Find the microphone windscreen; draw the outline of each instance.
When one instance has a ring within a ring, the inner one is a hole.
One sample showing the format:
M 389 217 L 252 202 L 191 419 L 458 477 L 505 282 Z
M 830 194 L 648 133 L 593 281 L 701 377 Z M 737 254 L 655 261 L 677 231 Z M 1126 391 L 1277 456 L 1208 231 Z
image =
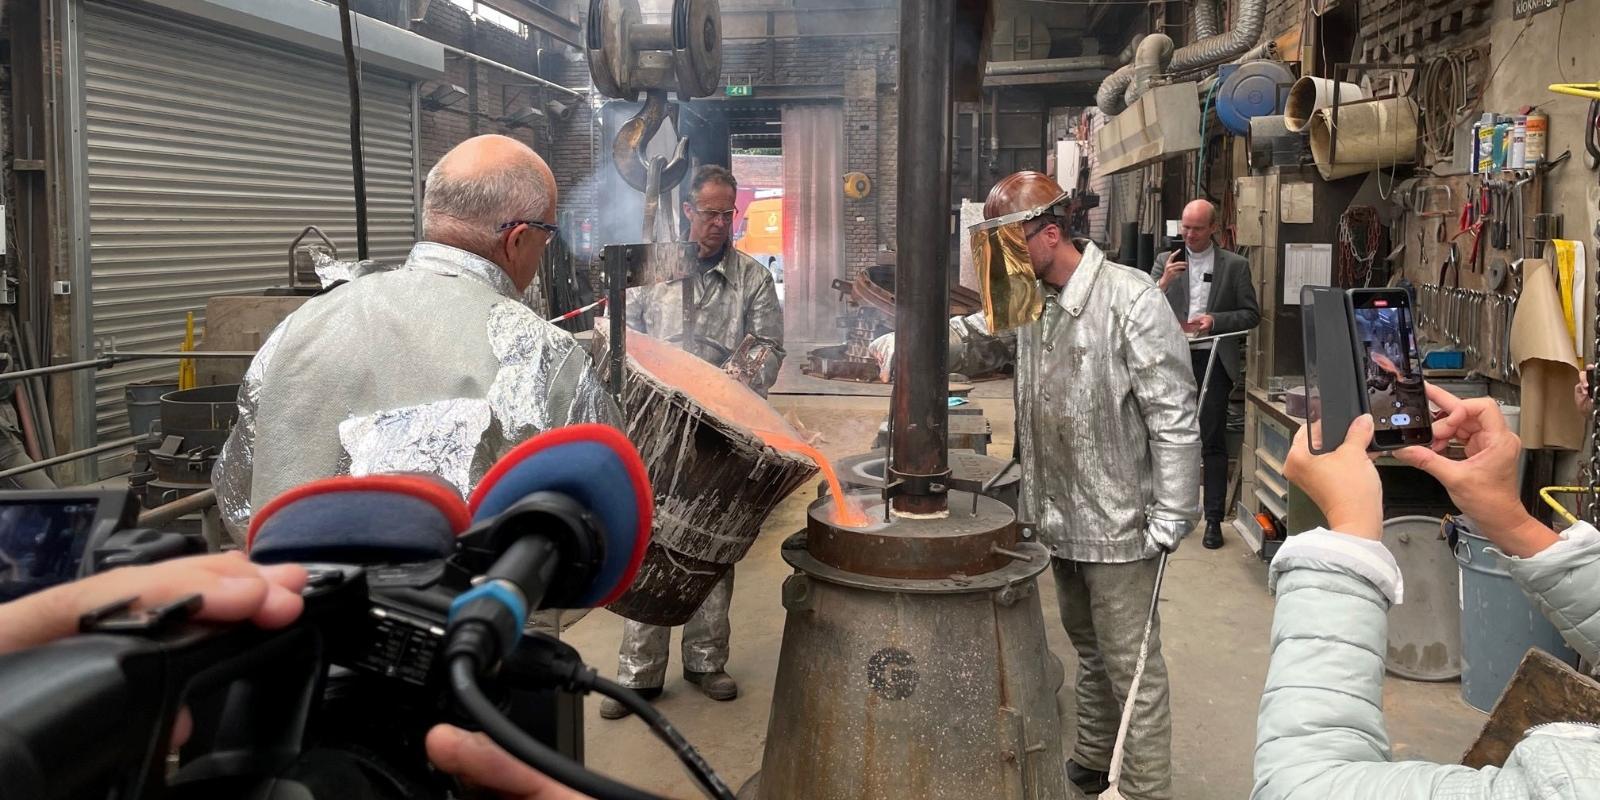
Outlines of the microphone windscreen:
M 605 530 L 604 556 L 593 583 L 571 607 L 596 607 L 606 605 L 622 595 L 633 581 L 648 545 L 653 517 L 653 496 L 645 466 L 634 446 L 619 429 L 600 424 L 581 424 L 551 430 L 524 442 L 495 464 L 471 496 L 468 506 L 476 523 L 494 517 L 533 492 L 554 491 L 569 496 L 600 519 Z
M 246 545 L 251 559 L 259 563 L 320 562 L 359 564 L 407 563 L 447 558 L 453 551 L 455 537 L 467 528 L 471 518 L 458 492 L 448 484 L 432 476 L 387 474 L 358 477 L 336 477 L 315 481 L 282 493 L 253 516 Z

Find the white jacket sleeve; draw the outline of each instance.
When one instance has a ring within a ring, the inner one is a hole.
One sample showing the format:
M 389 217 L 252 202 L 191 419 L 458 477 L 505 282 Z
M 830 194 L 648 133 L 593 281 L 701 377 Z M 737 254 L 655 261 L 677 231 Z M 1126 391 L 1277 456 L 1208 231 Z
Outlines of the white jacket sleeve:
M 1271 564 L 1271 580 L 1277 594 L 1269 672 L 1259 711 L 1252 797 L 1267 800 L 1422 800 L 1426 798 L 1498 799 L 1587 797 L 1600 773 L 1600 742 L 1533 736 L 1517 747 L 1503 770 L 1393 760 L 1381 706 L 1389 604 L 1403 592 L 1398 568 L 1383 545 L 1324 530 L 1293 536 Z M 1544 606 L 1585 618 L 1570 627 L 1557 620 L 1566 636 L 1596 634 L 1596 615 L 1588 612 L 1600 581 L 1600 536 L 1589 544 L 1520 560 L 1524 571 L 1538 580 L 1513 572 Z

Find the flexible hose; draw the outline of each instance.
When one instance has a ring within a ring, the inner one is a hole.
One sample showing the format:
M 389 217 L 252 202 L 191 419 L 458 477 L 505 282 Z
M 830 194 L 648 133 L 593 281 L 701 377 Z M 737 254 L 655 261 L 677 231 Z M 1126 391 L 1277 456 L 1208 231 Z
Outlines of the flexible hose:
M 1419 122 L 1424 145 L 1435 160 L 1448 160 L 1453 158 L 1455 127 L 1460 121 L 1460 115 L 1468 106 L 1467 57 L 1460 53 L 1451 53 L 1428 60 L 1418 76 L 1417 99 L 1419 110 Z
M 735 800 L 735 795 L 723 782 L 704 759 L 655 707 L 636 692 L 610 680 L 596 676 L 592 688 L 597 692 L 620 703 L 646 723 L 650 728 L 680 759 L 691 774 L 711 796 L 719 800 Z
M 562 784 L 599 800 L 663 800 L 658 797 L 594 773 L 531 737 L 508 719 L 491 703 L 478 686 L 476 661 L 471 656 L 459 656 L 450 662 L 449 674 L 453 693 L 464 710 L 482 726 L 491 739 L 513 756 Z

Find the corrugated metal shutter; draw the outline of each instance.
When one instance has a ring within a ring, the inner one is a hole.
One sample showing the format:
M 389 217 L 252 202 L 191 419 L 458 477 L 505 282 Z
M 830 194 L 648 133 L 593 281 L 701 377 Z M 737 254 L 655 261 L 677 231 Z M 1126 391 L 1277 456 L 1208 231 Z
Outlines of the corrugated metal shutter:
M 287 283 L 287 246 L 304 226 L 315 224 L 336 241 L 342 255 L 355 255 L 353 195 L 349 147 L 347 87 L 342 64 L 292 49 L 94 4 L 86 4 L 82 25 L 93 332 L 125 350 L 176 350 L 183 339 L 186 312 L 194 312 L 199 331 L 207 299 L 213 295 L 254 293 Z M 402 259 L 414 240 L 416 212 L 411 86 L 368 69 L 362 80 L 371 257 L 391 262 Z M 96 384 L 96 425 L 100 441 L 128 436 L 123 394 L 127 381 L 176 376 L 176 362 L 138 362 L 98 373 Z

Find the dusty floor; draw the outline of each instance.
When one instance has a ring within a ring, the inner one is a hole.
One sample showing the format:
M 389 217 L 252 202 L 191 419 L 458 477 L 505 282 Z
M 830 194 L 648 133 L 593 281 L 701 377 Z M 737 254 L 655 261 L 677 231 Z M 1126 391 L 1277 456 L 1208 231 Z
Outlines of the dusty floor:
M 1175 796 L 1192 800 L 1245 798 L 1249 795 L 1256 709 L 1267 666 L 1267 645 L 1274 602 L 1265 589 L 1265 566 L 1231 535 L 1226 547 L 1215 552 L 1202 549 L 1195 535 L 1173 559 L 1164 588 L 1161 608 L 1166 657 L 1171 673 Z M 780 541 L 803 526 L 804 506 L 816 495 L 807 488 L 790 497 L 769 520 L 760 539 L 738 567 L 732 618 L 732 655 L 728 670 L 741 683 L 742 695 L 731 703 L 712 702 L 682 680 L 676 632 L 669 678 L 659 706 L 735 789 L 760 768 L 784 619 L 778 588 L 790 571 L 779 555 Z M 1457 762 L 1485 718 L 1460 700 L 1457 683 L 1427 684 L 1390 678 L 1384 699 L 1397 758 Z M 586 718 L 587 758 L 593 768 L 649 790 L 684 799 L 700 795 L 664 749 L 637 720 L 605 721 L 597 716 L 598 701 L 590 699 Z M 827 437 L 818 447 L 833 458 L 867 450 L 887 406 L 888 398 L 775 394 L 773 402 Z M 622 619 L 599 610 L 578 623 L 566 636 L 602 672 L 613 671 Z M 1013 417 L 1005 384 L 989 384 L 974 392 L 995 427 L 991 454 L 1011 451 Z M 1075 658 L 1060 626 L 1053 585 L 1046 575 L 1041 587 L 1049 644 L 1067 665 L 1069 680 L 1062 694 L 1063 708 L 1070 709 Z M 1070 715 L 1062 727 L 1071 735 Z

